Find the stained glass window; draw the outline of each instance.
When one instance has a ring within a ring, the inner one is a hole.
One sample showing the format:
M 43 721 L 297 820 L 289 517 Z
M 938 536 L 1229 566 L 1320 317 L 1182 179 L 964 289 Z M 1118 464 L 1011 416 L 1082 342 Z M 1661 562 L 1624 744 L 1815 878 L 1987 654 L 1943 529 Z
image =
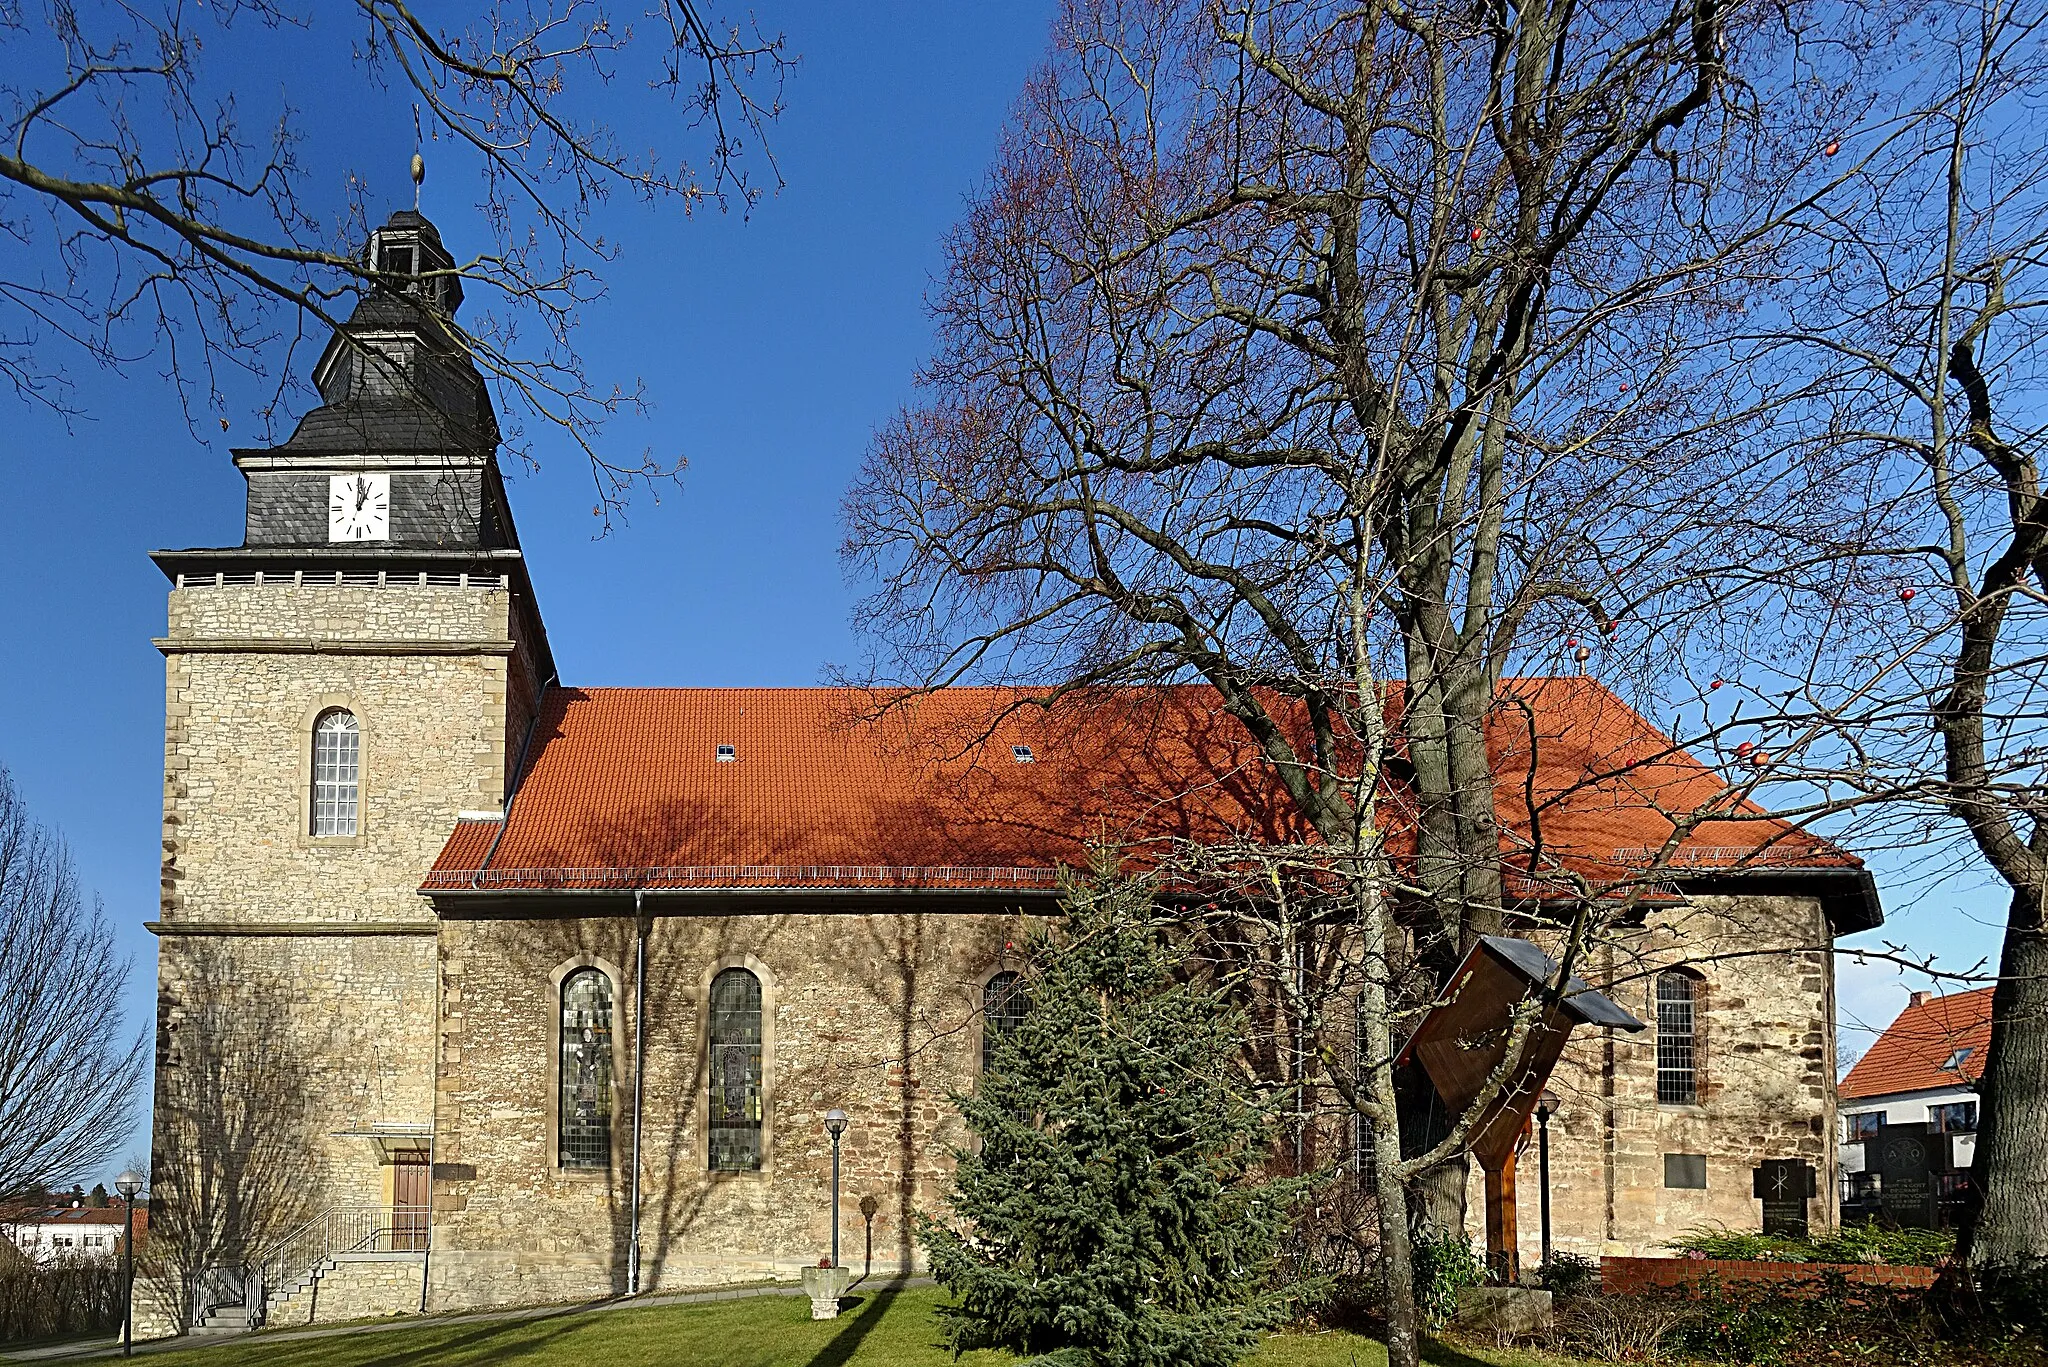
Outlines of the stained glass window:
M 1697 1038 L 1696 981 L 1682 972 L 1663 972 L 1656 978 L 1656 1041 L 1657 1097 L 1660 1104 L 1692 1105 L 1697 1103 L 1696 1048 Z
M 581 968 L 564 979 L 561 990 L 559 1160 L 563 1168 L 608 1168 L 611 1162 L 613 1102 L 613 991 L 608 976 L 596 968 Z
M 744 968 L 730 968 L 718 973 L 711 986 L 708 1051 L 709 1083 L 709 1168 L 713 1171 L 753 1171 L 761 1167 L 763 1107 L 762 994 L 759 978 Z
M 983 1072 L 992 1071 L 995 1052 L 1002 1041 L 1014 1033 L 1022 1025 L 1028 1005 L 1020 974 L 1014 971 L 1003 971 L 992 976 L 984 986 L 982 1057 Z
M 358 829 L 359 731 L 357 720 L 349 711 L 337 709 L 322 713 L 315 723 L 314 732 L 311 834 L 315 836 L 356 836 Z

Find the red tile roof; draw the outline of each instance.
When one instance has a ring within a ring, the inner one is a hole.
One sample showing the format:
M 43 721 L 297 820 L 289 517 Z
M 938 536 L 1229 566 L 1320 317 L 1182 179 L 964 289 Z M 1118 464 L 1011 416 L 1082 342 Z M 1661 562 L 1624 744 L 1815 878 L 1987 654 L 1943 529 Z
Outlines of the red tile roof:
M 1967 1086 L 1981 1075 L 1991 1032 L 1993 987 L 1946 995 L 1928 995 L 1911 1003 L 1853 1066 L 1838 1089 L 1842 1100 L 1859 1099 L 1909 1092 Z M 1942 1065 L 1963 1048 L 1971 1051 L 1959 1070 L 1946 1070 Z
M 547 695 L 507 820 L 459 822 L 422 891 L 882 887 L 990 890 L 1052 888 L 1058 864 L 1080 862 L 1090 842 L 1111 841 L 1137 852 L 1168 838 L 1302 840 L 1306 832 L 1248 737 L 1205 687 L 1131 690 L 1068 700 L 1048 714 L 1015 689 L 958 688 L 917 697 L 871 721 L 880 697 L 854 689 L 554 689 Z M 1571 867 L 1604 879 L 1642 865 L 1674 828 L 1659 811 L 1696 811 L 1725 798 L 1724 778 L 1679 750 L 1595 681 L 1571 679 L 1514 680 L 1492 733 L 1506 859 L 1512 869 Z M 1673 863 L 1682 869 L 1858 869 L 1855 858 L 1742 802 L 1686 840 Z M 1397 785 L 1389 785 L 1390 845 L 1407 844 Z M 1029 746 L 1031 763 L 1016 762 L 1015 746 Z

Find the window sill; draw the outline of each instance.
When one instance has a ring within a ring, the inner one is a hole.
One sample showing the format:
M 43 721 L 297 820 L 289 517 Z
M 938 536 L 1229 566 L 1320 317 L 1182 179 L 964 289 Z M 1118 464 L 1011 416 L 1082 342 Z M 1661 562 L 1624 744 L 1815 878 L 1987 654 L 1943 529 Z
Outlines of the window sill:
M 359 847 L 364 843 L 365 837 L 360 831 L 356 835 L 346 836 L 318 836 L 302 833 L 298 837 L 298 845 L 303 848 L 339 848 L 343 849 Z

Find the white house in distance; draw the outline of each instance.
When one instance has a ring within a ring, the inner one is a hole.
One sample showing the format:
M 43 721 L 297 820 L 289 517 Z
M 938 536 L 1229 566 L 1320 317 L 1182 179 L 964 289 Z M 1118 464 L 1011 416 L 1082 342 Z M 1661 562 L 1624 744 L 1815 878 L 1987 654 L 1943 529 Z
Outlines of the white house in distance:
M 125 1217 L 121 1202 L 115 1201 L 104 1207 L 71 1204 L 12 1208 L 0 1213 L 0 1239 L 37 1263 L 76 1259 L 112 1259 L 120 1254 Z M 146 1237 L 148 1205 L 138 1202 L 135 1211 L 135 1230 L 138 1241 Z
M 1990 1035 L 1993 988 L 1946 995 L 1914 991 L 1904 1012 L 1882 1033 L 1840 1084 L 1842 1207 L 1844 1221 L 1876 1215 L 1880 1179 L 1866 1161 L 1864 1141 L 1875 1137 L 1879 1126 L 1924 1122 L 1947 1143 L 1950 1173 L 1937 1176 L 1944 1224 L 1954 1216 L 1966 1188 L 1967 1170 L 1973 1158 L 1978 1117 L 1977 1079 L 1982 1075 Z

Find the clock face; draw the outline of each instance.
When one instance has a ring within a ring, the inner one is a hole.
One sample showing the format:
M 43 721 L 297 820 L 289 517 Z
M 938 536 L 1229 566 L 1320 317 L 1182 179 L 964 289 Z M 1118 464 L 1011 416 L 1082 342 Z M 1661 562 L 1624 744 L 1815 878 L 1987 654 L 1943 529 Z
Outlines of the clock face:
M 390 476 L 380 472 L 330 476 L 329 523 L 330 542 L 379 541 L 389 540 Z

